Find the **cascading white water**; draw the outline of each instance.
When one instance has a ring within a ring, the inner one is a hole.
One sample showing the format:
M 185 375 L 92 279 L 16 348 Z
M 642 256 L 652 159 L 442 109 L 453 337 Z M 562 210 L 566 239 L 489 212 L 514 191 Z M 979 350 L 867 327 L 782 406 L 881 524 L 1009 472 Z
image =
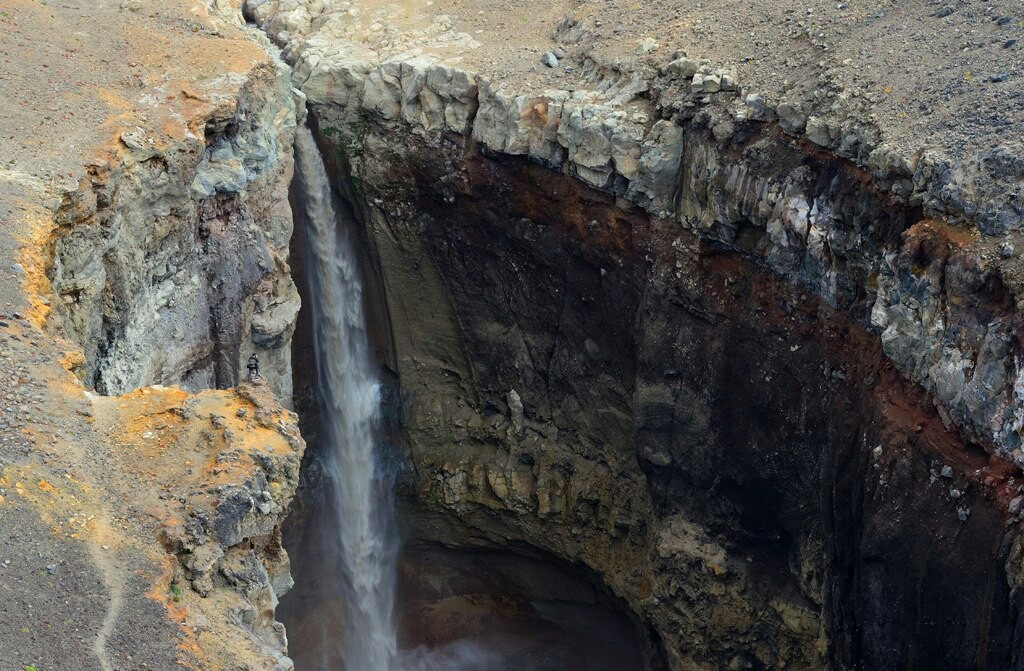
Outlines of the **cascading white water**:
M 344 573 L 346 633 L 345 641 L 321 641 L 324 650 L 340 645 L 345 671 L 390 671 L 396 657 L 396 635 L 392 617 L 394 595 L 396 544 L 390 487 L 377 464 L 376 447 L 380 412 L 379 383 L 371 369 L 362 298 L 362 287 L 354 246 L 345 231 L 340 231 L 324 164 L 311 132 L 302 126 L 295 137 L 298 173 L 303 188 L 316 351 L 322 407 L 325 489 L 338 517 L 334 539 L 323 539 L 337 544 L 337 555 Z
M 338 559 L 343 584 L 344 640 L 333 639 L 331 623 L 323 623 L 316 643 L 320 652 L 317 668 L 302 671 L 496 671 L 507 666 L 499 655 L 472 641 L 456 641 L 436 649 L 419 647 L 399 652 L 393 619 L 398 545 L 390 478 L 380 467 L 376 452 L 380 415 L 379 383 L 371 368 L 362 297 L 362 287 L 355 247 L 351 239 L 356 222 L 340 220 L 334 208 L 326 168 L 311 132 L 303 125 L 296 134 L 297 174 L 302 193 L 318 384 L 321 399 L 322 457 L 326 509 L 333 522 L 320 540 L 329 557 Z M 339 658 L 344 670 L 337 668 Z

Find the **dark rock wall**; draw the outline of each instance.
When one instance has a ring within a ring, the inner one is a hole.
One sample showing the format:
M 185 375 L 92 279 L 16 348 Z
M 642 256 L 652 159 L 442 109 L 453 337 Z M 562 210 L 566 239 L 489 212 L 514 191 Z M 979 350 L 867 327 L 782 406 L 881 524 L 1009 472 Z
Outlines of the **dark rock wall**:
M 638 613 L 657 638 L 672 669 L 734 668 L 934 669 L 1018 669 L 1013 658 L 1016 616 L 1016 527 L 1008 525 L 1007 503 L 1015 495 L 1013 471 L 941 419 L 929 395 L 897 373 L 869 325 L 871 260 L 883 246 L 920 244 L 933 250 L 919 259 L 924 268 L 950 253 L 944 237 L 914 212 L 892 207 L 854 170 L 765 137 L 730 156 L 752 175 L 795 174 L 847 224 L 831 234 L 827 268 L 813 265 L 814 256 L 788 248 L 763 227 L 713 224 L 701 233 L 649 214 L 616 196 L 524 159 L 490 155 L 458 135 L 435 140 L 373 132 L 361 136 L 362 170 L 345 175 L 351 145 L 327 134 L 323 139 L 343 191 L 360 212 L 368 247 L 384 290 L 390 354 L 384 357 L 401 384 L 400 423 L 410 469 L 401 490 L 421 516 L 441 515 L 447 525 L 422 524 L 411 532 L 455 543 L 510 547 L 526 544 L 585 565 Z M 729 202 L 726 168 L 694 179 L 708 137 L 697 136 L 680 175 L 680 209 L 740 211 L 757 203 Z M 317 109 L 321 125 L 331 127 L 331 109 Z

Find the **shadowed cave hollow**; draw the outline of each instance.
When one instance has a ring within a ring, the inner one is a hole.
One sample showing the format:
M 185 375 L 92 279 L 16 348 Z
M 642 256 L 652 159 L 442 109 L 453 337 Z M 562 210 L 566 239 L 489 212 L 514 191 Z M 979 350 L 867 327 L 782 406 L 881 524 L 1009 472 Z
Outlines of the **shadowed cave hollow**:
M 664 225 L 632 205 L 529 161 L 470 150 L 462 156 L 455 198 L 444 166 L 416 149 L 381 182 L 352 188 L 344 158 L 321 136 L 338 203 L 358 213 L 370 333 L 386 389 L 387 440 L 402 467 L 397 489 L 405 539 L 397 612 L 403 645 L 439 644 L 479 635 L 497 649 L 510 640 L 523 651 L 562 650 L 581 665 L 536 668 L 729 668 L 940 669 L 1020 669 L 1015 649 L 1017 604 L 1005 572 L 1012 545 L 998 488 L 979 487 L 978 474 L 1012 484 L 1012 473 L 942 421 L 925 391 L 903 379 L 883 354 L 876 335 L 757 261 L 764 231 L 740 230 L 731 241 L 706 240 Z M 288 538 L 297 586 L 280 607 L 299 671 L 317 668 L 303 644 L 307 623 L 324 620 L 309 599 L 328 595 L 329 562 L 308 552 L 304 540 L 317 533 L 316 425 L 308 314 L 303 314 L 295 341 L 296 401 L 312 449 Z M 443 496 L 446 459 L 484 464 L 496 454 L 540 483 L 553 470 L 586 489 L 554 514 L 508 507 L 487 483 L 468 486 L 469 499 L 454 504 Z M 395 305 L 403 290 L 420 300 L 424 276 L 436 281 L 458 342 L 441 372 L 403 373 L 409 331 L 429 338 L 432 325 Z M 485 419 L 484 429 L 459 429 L 443 438 L 423 429 L 425 395 L 452 396 Z M 920 215 L 912 211 L 879 212 L 878 237 L 899 237 Z M 872 193 L 825 163 L 822 182 L 848 180 L 848 206 L 869 210 Z M 402 195 L 406 216 L 373 216 L 365 201 Z M 304 297 L 301 225 L 297 224 L 292 263 Z M 553 583 L 567 586 L 568 594 L 547 605 L 537 596 Z M 935 479 L 946 463 L 955 465 L 955 477 Z M 488 614 L 474 620 L 463 607 L 470 603 Z M 424 264 L 432 270 L 422 276 L 401 276 Z M 603 665 L 618 653 L 622 664 Z

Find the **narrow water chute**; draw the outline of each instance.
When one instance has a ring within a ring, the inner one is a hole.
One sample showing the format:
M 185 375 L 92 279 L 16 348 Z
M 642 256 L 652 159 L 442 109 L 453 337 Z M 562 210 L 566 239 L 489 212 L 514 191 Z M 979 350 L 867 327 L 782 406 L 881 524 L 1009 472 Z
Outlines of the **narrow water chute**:
M 379 469 L 376 451 L 380 420 L 380 384 L 371 366 L 362 297 L 362 284 L 355 247 L 349 237 L 352 227 L 344 228 L 332 204 L 330 185 L 321 155 L 310 131 L 305 125 L 296 131 L 296 162 L 304 200 L 311 291 L 320 400 L 322 405 L 324 490 L 339 519 L 325 542 L 336 544 L 345 592 L 345 641 L 320 641 L 323 651 L 338 646 L 346 671 L 390 671 L 396 662 L 397 639 L 392 616 L 396 570 L 396 539 L 392 498 L 387 476 Z

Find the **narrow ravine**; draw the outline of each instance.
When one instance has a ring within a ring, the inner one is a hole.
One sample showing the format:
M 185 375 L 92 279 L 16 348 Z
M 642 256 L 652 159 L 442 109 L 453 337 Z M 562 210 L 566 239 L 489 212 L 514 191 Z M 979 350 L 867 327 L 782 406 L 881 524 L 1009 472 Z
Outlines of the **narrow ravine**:
M 322 460 L 325 498 L 336 523 L 324 529 L 320 542 L 333 547 L 339 569 L 343 572 L 345 641 L 320 641 L 326 659 L 337 648 L 347 671 L 384 671 L 391 668 L 396 654 L 396 635 L 392 621 L 396 547 L 390 484 L 377 465 L 376 436 L 380 418 L 379 385 L 370 368 L 365 323 L 362 307 L 362 285 L 352 244 L 339 228 L 326 172 L 313 136 L 305 126 L 296 132 L 297 170 L 303 193 L 309 252 L 309 280 L 313 299 L 314 341 L 323 423 Z

